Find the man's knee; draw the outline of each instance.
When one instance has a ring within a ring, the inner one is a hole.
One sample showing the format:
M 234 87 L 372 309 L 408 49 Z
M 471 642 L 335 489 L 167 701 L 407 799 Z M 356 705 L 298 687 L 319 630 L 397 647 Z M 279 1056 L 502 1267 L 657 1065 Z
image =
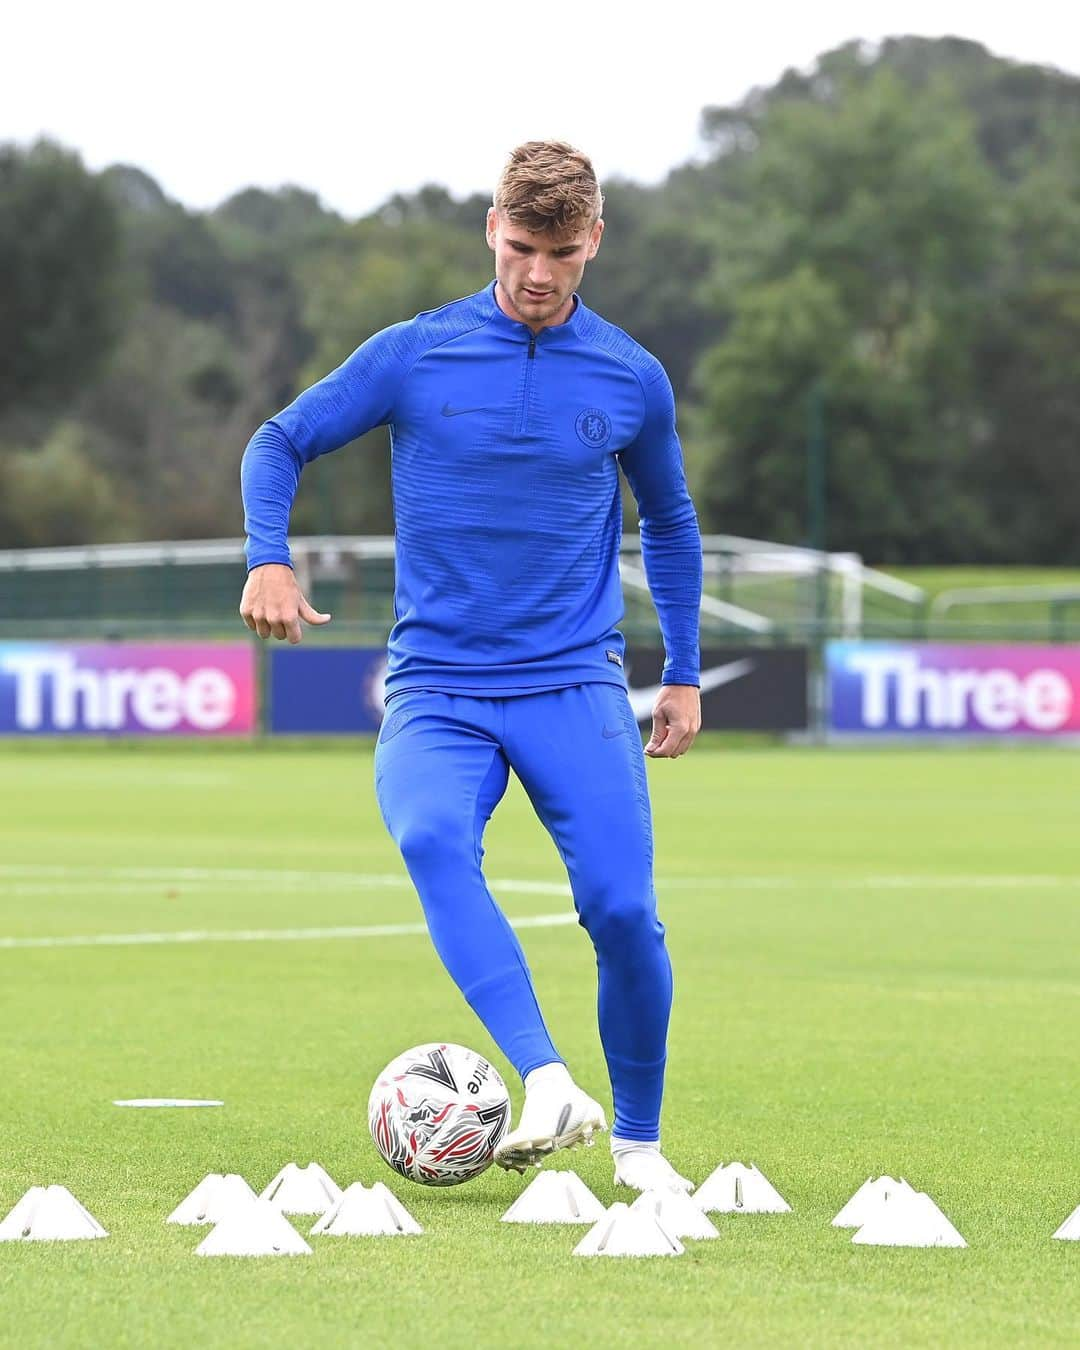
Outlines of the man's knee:
M 582 891 L 575 891 L 581 921 L 598 951 L 629 951 L 662 943 L 664 930 L 658 919 L 651 885 L 629 887 L 610 880 L 595 881 Z
M 434 807 L 427 811 L 414 811 L 395 829 L 391 831 L 404 860 L 410 871 L 472 859 L 475 852 L 474 842 L 464 822 L 451 813 Z

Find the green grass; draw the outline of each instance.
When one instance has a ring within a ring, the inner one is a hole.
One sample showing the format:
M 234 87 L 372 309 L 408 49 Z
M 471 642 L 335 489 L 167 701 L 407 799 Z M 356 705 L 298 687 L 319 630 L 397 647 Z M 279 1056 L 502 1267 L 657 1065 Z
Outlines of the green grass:
M 1059 568 L 1016 566 L 896 566 L 886 565 L 881 570 L 924 589 L 932 598 L 948 589 L 971 587 L 998 587 L 1051 586 L 1080 591 L 1080 568 Z
M 980 637 L 991 641 L 1012 638 L 1035 641 L 1076 640 L 1080 635 L 1080 568 L 1000 567 L 955 567 L 931 567 L 887 568 L 890 573 L 924 589 L 930 602 L 945 591 L 994 588 L 1023 590 L 1034 587 L 1048 587 L 1070 592 L 1078 598 L 1065 605 L 1055 604 L 1046 598 L 1025 598 L 1002 602 L 964 603 L 927 619 L 926 635 L 932 637 Z
M 915 604 L 867 586 L 861 593 L 862 621 L 865 637 L 947 641 L 1055 641 L 1080 639 L 1080 568 L 990 567 L 890 567 L 879 569 L 923 589 L 926 598 Z M 787 634 L 805 639 L 806 625 L 812 623 L 821 601 L 817 577 L 758 572 L 739 574 L 730 578 L 706 575 L 707 590 L 716 598 L 729 601 L 769 618 Z M 1074 593 L 1078 598 L 1065 604 L 1027 595 L 1016 601 L 954 605 L 944 613 L 930 611 L 934 599 L 946 590 L 990 587 L 1020 591 L 1032 587 L 1049 587 Z M 838 635 L 845 610 L 844 583 L 837 574 L 825 584 L 830 629 Z M 649 625 L 656 623 L 646 598 L 629 591 L 626 604 L 630 618 Z M 721 636 L 732 637 L 731 630 L 721 630 Z M 712 621 L 703 616 L 707 630 Z
M 849 752 L 723 750 L 704 746 L 682 762 L 650 765 L 657 821 L 659 890 L 677 977 L 664 1141 L 675 1164 L 699 1181 L 720 1160 L 755 1160 L 794 1206 L 791 1215 L 719 1217 L 722 1237 L 672 1261 L 582 1261 L 569 1256 L 580 1230 L 517 1229 L 497 1223 L 522 1182 L 493 1170 L 469 1185 L 440 1193 L 408 1185 L 385 1169 L 368 1138 L 363 1109 L 371 1079 L 392 1055 L 418 1041 L 449 1038 L 498 1055 L 439 967 L 426 938 L 0 950 L 0 1214 L 32 1184 L 66 1183 L 111 1232 L 107 1242 L 0 1245 L 0 1343 L 22 1346 L 345 1346 L 423 1338 L 440 1346 L 857 1345 L 1075 1345 L 1080 1337 L 1080 1245 L 1049 1238 L 1079 1200 L 1080 867 L 1076 848 L 1080 758 L 1056 750 Z M 419 911 L 411 891 L 315 874 L 401 874 L 372 802 L 370 752 L 53 750 L 46 754 L 0 750 L 0 937 L 413 922 Z M 204 1231 L 166 1226 L 163 1218 L 206 1171 L 239 1171 L 261 1188 L 286 1160 L 316 1158 L 341 1182 L 387 1180 L 427 1230 L 417 1239 L 313 1239 L 313 1258 L 205 1261 L 191 1255 Z M 594 1016 L 594 965 L 585 934 L 567 927 L 526 931 L 524 940 L 553 1033 L 579 1078 L 598 1093 L 606 1085 Z M 929 1191 L 969 1240 L 968 1250 L 858 1249 L 828 1221 L 865 1177 L 889 1171 Z M 488 832 L 490 877 L 561 881 L 556 856 L 519 792 L 506 799 Z M 112 1099 L 144 1095 L 221 1096 L 221 1111 L 119 1111 Z M 604 1146 L 569 1158 L 605 1202 L 615 1198 Z M 511 915 L 553 912 L 563 899 L 504 891 Z

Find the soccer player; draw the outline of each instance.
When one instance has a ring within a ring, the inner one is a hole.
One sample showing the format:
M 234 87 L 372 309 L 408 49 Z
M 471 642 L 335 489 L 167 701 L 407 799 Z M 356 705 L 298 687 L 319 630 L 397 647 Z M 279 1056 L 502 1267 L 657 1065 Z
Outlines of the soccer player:
M 484 881 L 482 835 L 514 769 L 567 866 L 576 911 L 596 950 L 600 1033 L 612 1088 L 615 1182 L 637 1189 L 690 1187 L 660 1152 L 660 1116 L 673 979 L 653 887 L 651 817 L 642 748 L 623 673 L 619 469 L 625 474 L 638 504 L 643 557 L 667 655 L 645 755 L 675 759 L 688 750 L 700 726 L 698 627 L 701 581 L 701 540 L 683 469 L 670 383 L 660 363 L 622 331 L 587 308 L 575 291 L 603 236 L 602 196 L 589 158 L 563 142 L 527 142 L 511 152 L 485 220 L 496 280 L 481 291 L 376 333 L 335 370 L 256 431 L 241 464 L 249 572 L 241 603 L 242 619 L 259 637 L 301 641 L 301 625 L 329 622 L 301 593 L 291 568 L 287 534 L 291 506 L 303 465 L 384 423 L 390 427 L 396 532 L 395 623 L 389 639 L 385 714 L 375 751 L 375 784 L 379 807 L 418 892 L 434 944 L 452 978 L 525 1083 L 521 1120 L 496 1149 L 495 1162 L 518 1171 L 607 1127 L 603 1110 L 572 1078 L 545 1026 L 521 945 Z

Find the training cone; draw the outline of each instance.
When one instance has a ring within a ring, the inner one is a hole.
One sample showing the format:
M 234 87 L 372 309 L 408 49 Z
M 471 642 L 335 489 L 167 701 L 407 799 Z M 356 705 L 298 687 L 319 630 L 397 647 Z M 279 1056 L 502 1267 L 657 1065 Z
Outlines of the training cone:
M 902 1191 L 913 1193 L 913 1188 L 903 1179 L 897 1180 L 887 1175 L 876 1178 L 868 1178 L 849 1199 L 832 1221 L 832 1226 L 854 1228 L 862 1227 L 876 1212 L 881 1205 L 888 1202 L 891 1197 Z
M 1054 1239 L 1080 1241 L 1080 1204 L 1052 1235 Z
M 503 1215 L 501 1221 L 510 1223 L 553 1224 L 592 1224 L 602 1219 L 606 1212 L 603 1205 L 573 1170 L 549 1170 L 540 1172 Z
M 651 1213 L 672 1238 L 709 1239 L 719 1237 L 719 1231 L 689 1195 L 681 1191 L 656 1190 L 642 1193 L 630 1206 L 632 1211 Z
M 407 1209 L 388 1188 L 383 1182 L 376 1182 L 371 1189 L 380 1196 L 403 1230 L 409 1230 L 413 1224 L 417 1233 L 422 1233 L 422 1229 Z
M 791 1208 L 756 1166 L 735 1162 L 717 1167 L 693 1194 L 692 1200 L 703 1212 L 744 1213 L 773 1213 L 790 1212 Z
M 312 1254 L 312 1249 L 276 1207 L 268 1201 L 257 1199 L 246 1205 L 236 1207 L 217 1224 L 196 1249 L 196 1254 L 203 1256 L 267 1256 Z
M 260 1194 L 259 1198 L 268 1201 L 283 1214 L 325 1214 L 341 1197 L 342 1191 L 321 1166 L 313 1162 L 301 1169 L 296 1163 L 288 1163 Z
M 359 1183 L 352 1184 L 343 1193 L 341 1197 L 314 1226 L 309 1235 L 350 1236 L 374 1236 L 417 1235 L 423 1232 L 422 1228 L 382 1182 L 378 1182 L 370 1190 Z
M 229 1212 L 238 1207 L 249 1204 L 258 1197 L 243 1177 L 236 1174 L 208 1174 L 168 1217 L 165 1222 L 182 1225 L 218 1224 Z
M 967 1247 L 966 1241 L 927 1194 L 911 1190 L 894 1192 L 886 1203 L 881 1204 L 853 1236 L 852 1242 L 861 1245 L 925 1247 Z
M 46 1187 L 34 1187 L 29 1190 L 0 1224 L 0 1241 L 28 1240 L 35 1241 L 75 1240 L 101 1238 L 109 1236 L 104 1228 L 65 1187 L 57 1184 Z
M 635 1257 L 652 1256 L 681 1256 L 685 1250 L 680 1241 L 669 1233 L 651 1212 L 635 1210 L 617 1201 L 580 1241 L 573 1251 L 574 1256 Z
M 20 1199 L 0 1223 L 0 1241 L 16 1240 L 25 1237 L 24 1231 L 46 1190 L 45 1187 L 36 1186 L 29 1189 Z

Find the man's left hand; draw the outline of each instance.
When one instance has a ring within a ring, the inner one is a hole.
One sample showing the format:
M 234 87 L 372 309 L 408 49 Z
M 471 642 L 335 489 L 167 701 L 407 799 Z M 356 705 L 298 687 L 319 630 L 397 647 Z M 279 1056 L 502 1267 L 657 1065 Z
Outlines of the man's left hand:
M 695 686 L 679 685 L 664 685 L 654 704 L 652 734 L 644 749 L 646 755 L 655 758 L 676 758 L 689 750 L 701 726 L 700 690 Z

